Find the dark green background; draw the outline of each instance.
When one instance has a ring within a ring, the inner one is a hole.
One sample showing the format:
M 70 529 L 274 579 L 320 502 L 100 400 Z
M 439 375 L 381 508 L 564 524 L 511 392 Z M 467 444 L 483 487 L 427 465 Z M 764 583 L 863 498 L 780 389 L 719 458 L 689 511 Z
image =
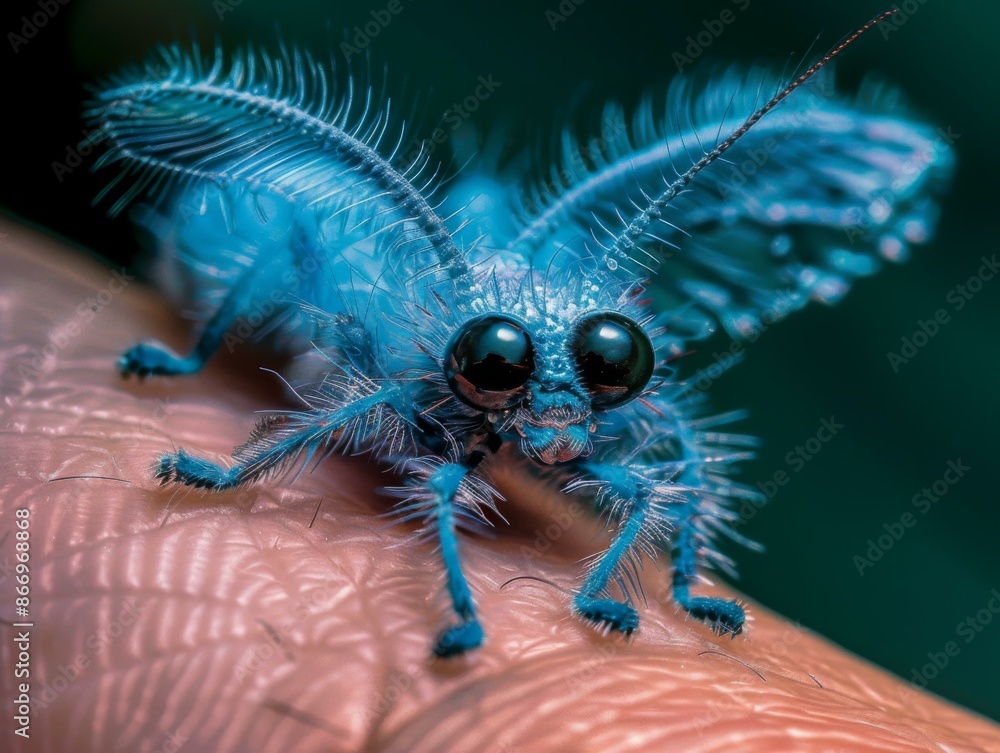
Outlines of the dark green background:
M 967 645 L 956 633 L 956 625 L 985 607 L 1000 580 L 996 529 L 998 421 L 996 330 L 1000 280 L 990 283 L 896 375 L 886 355 L 945 303 L 945 293 L 977 271 L 979 257 L 996 249 L 998 152 L 997 31 L 1000 11 L 994 3 L 925 1 L 893 35 L 873 32 L 845 55 L 838 69 L 841 84 L 849 89 L 869 70 L 900 84 L 930 121 L 958 132 L 958 172 L 934 243 L 919 249 L 911 262 L 859 283 L 843 305 L 812 308 L 773 328 L 749 348 L 746 362 L 718 380 L 711 390 L 718 409 L 750 408 L 744 429 L 766 440 L 758 460 L 746 466 L 745 478 L 753 483 L 786 469 L 785 453 L 815 434 L 821 418 L 835 416 L 844 428 L 744 529 L 768 548 L 764 556 L 729 547 L 744 574 L 739 587 L 763 603 L 905 677 L 954 639 L 962 649 L 928 685 L 930 690 L 1000 719 L 1000 615 Z M 420 93 L 427 133 L 444 110 L 473 91 L 478 75 L 492 74 L 503 86 L 473 115 L 476 126 L 515 122 L 545 143 L 574 99 L 582 112 L 613 96 L 628 106 L 675 75 L 672 55 L 726 7 L 737 17 L 709 47 L 703 59 L 794 63 L 820 32 L 820 51 L 888 5 L 856 1 L 831 4 L 753 0 L 744 12 L 727 0 L 703 3 L 586 0 L 553 31 L 544 13 L 558 2 L 450 3 L 402 0 L 404 9 L 370 44 L 373 61 Z M 88 204 L 103 181 L 81 167 L 57 183 L 50 164 L 81 138 L 82 83 L 143 57 L 154 42 L 220 38 L 226 46 L 281 37 L 322 53 L 341 42 L 343 29 L 363 24 L 387 2 L 172 2 L 141 3 L 107 0 L 73 0 L 19 52 L 0 44 L 6 94 L 0 207 L 114 259 L 128 259 L 136 248 L 126 221 L 111 222 Z M 906 511 L 914 512 L 918 523 L 861 578 L 852 560 Z M 972 470 L 925 516 L 911 505 L 911 497 L 941 476 L 948 460 L 960 458 Z M 3 33 L 20 28 L 19 15 L 39 8 L 31 1 L 5 19 Z M 722 337 L 700 348 L 703 356 L 728 345 Z

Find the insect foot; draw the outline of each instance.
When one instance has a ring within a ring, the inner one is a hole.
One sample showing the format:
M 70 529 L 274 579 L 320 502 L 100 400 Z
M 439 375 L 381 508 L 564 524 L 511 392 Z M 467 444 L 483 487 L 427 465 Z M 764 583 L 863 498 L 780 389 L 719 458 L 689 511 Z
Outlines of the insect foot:
M 685 606 L 686 611 L 693 617 L 708 624 L 714 633 L 721 636 L 727 634 L 733 637 L 742 633 L 745 620 L 745 610 L 735 602 L 715 597 L 692 597 Z
M 188 359 L 183 358 L 170 351 L 166 346 L 149 343 L 138 343 L 122 354 L 118 361 L 118 368 L 122 375 L 127 377 L 131 374 L 135 374 L 140 377 L 188 374 L 197 371 L 197 366 Z
M 639 620 L 637 610 L 623 603 L 609 599 L 601 599 L 579 594 L 574 600 L 574 610 L 586 619 L 599 624 L 608 626 L 612 629 L 629 635 L 638 628 Z
M 202 459 L 180 450 L 176 453 L 172 453 L 161 456 L 156 465 L 155 476 L 162 484 L 173 482 L 216 491 L 224 490 L 234 485 L 235 480 L 232 473 L 210 461 Z
M 440 658 L 447 658 L 459 655 L 481 646 L 484 639 L 484 634 L 481 626 L 476 619 L 453 627 L 441 634 L 434 647 L 433 653 Z

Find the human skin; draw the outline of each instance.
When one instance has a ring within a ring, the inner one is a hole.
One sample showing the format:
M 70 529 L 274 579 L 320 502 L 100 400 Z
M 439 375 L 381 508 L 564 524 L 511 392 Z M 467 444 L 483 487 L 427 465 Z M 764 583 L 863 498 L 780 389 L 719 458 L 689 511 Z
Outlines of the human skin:
M 570 591 L 582 575 L 580 559 L 602 547 L 601 526 L 583 508 L 516 468 L 496 475 L 508 499 L 500 506 L 511 525 L 498 525 L 493 536 L 465 535 L 459 544 L 487 637 L 486 646 L 461 658 L 432 659 L 429 646 L 451 619 L 434 545 L 383 516 L 392 504 L 375 489 L 400 481 L 361 457 L 329 457 L 311 471 L 241 490 L 210 495 L 155 483 L 149 468 L 158 455 L 179 446 L 222 457 L 247 437 L 255 410 L 288 407 L 276 377 L 256 369 L 259 353 L 219 353 L 197 377 L 140 382 L 120 378 L 113 366 L 116 355 L 141 338 L 158 338 L 183 351 L 191 330 L 156 293 L 33 231 L 0 220 L 0 383 L 4 400 L 0 425 L 0 609 L 5 637 L 0 646 L 3 749 L 18 751 L 406 751 L 542 751 L 824 751 L 1000 751 L 1000 727 L 918 690 L 750 601 L 748 630 L 734 640 L 715 636 L 670 603 L 666 560 L 644 570 L 640 630 L 629 640 L 601 633 L 569 613 Z M 10 699 L 16 697 L 12 562 L 17 508 L 30 510 L 32 738 L 13 736 Z M 705 587 L 699 593 L 735 596 L 725 587 Z

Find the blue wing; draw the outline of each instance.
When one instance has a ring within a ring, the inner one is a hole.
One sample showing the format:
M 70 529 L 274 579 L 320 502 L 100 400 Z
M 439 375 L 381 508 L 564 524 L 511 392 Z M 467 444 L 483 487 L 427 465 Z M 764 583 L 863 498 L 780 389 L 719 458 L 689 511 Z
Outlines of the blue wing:
M 679 351 L 685 342 L 710 335 L 720 324 L 734 337 L 751 335 L 765 318 L 768 324 L 814 300 L 832 304 L 841 298 L 857 278 L 875 273 L 884 261 L 904 261 L 912 245 L 930 239 L 938 212 L 935 198 L 948 183 L 955 162 L 947 134 L 915 119 L 893 89 L 868 81 L 853 98 L 836 95 L 831 72 L 826 68 L 756 123 L 730 150 L 706 168 L 656 216 L 635 244 L 615 249 L 605 262 L 620 275 L 649 278 L 650 291 L 674 338 L 669 346 Z M 561 169 L 531 191 L 521 207 L 522 227 L 509 248 L 540 261 L 566 256 L 602 260 L 632 218 L 681 173 L 732 132 L 786 83 L 763 71 L 730 72 L 705 82 L 683 77 L 671 86 L 661 115 L 647 99 L 626 129 L 619 108 L 608 107 L 604 120 L 606 138 L 582 143 L 566 136 Z M 580 160 L 581 148 L 590 159 Z
M 369 323 L 387 345 L 402 337 L 383 317 L 403 302 L 420 303 L 434 291 L 460 309 L 470 304 L 477 286 L 463 253 L 428 199 L 428 182 L 419 179 L 428 159 L 422 152 L 403 165 L 395 158 L 408 139 L 406 128 L 391 129 L 387 101 L 379 105 L 375 87 L 359 85 L 349 71 L 338 73 L 301 53 L 282 49 L 277 57 L 250 49 L 226 59 L 219 50 L 208 61 L 177 46 L 161 50 L 145 67 L 124 72 L 97 92 L 87 117 L 100 128 L 108 148 L 97 166 L 121 163 L 124 168 L 99 197 L 114 196 L 112 214 L 140 195 L 148 202 L 135 216 L 156 247 L 156 277 L 182 301 L 198 309 L 265 318 L 280 300 L 291 317 L 302 299 L 333 315 L 342 311 Z

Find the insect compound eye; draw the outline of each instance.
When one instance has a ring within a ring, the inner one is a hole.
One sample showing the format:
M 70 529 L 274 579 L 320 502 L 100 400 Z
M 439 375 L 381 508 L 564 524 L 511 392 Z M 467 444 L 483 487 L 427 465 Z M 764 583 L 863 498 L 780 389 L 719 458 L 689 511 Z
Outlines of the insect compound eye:
M 521 324 L 511 318 L 495 315 L 486 315 L 470 321 L 457 331 L 448 344 L 445 355 L 444 371 L 448 383 L 455 395 L 470 406 L 484 411 L 510 409 L 519 401 L 522 389 L 534 370 L 534 353 L 530 338 Z
M 629 401 L 644 389 L 653 373 L 655 363 L 654 350 L 650 339 L 638 324 L 626 316 L 611 312 L 588 315 L 577 322 L 573 347 L 579 374 L 590 394 L 593 408 L 602 409 L 613 407 Z

